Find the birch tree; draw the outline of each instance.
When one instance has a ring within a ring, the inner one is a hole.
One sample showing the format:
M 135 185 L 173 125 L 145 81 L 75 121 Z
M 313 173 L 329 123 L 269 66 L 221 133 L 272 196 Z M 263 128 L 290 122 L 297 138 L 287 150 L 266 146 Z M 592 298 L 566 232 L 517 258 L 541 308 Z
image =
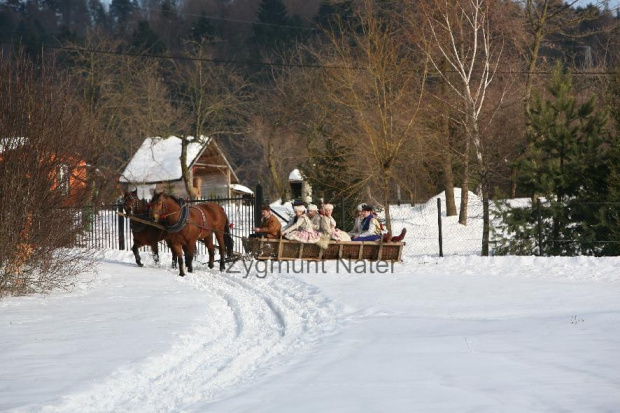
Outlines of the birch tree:
M 451 103 L 458 116 L 457 120 L 465 130 L 463 158 L 463 169 L 459 223 L 467 226 L 468 202 L 468 192 L 472 175 L 470 160 L 470 151 L 474 156 L 479 188 L 482 194 L 484 208 L 483 255 L 488 254 L 489 218 L 488 204 L 490 195 L 489 176 L 484 157 L 484 151 L 481 133 L 481 121 L 486 102 L 487 94 L 499 66 L 503 48 L 503 40 L 490 30 L 490 3 L 484 0 L 440 1 L 432 3 L 432 8 L 426 9 L 427 39 L 434 52 L 427 50 L 427 54 L 434 70 L 449 87 L 454 98 Z M 501 105 L 501 100 L 496 105 Z
M 389 206 L 389 198 L 399 174 L 395 165 L 403 158 L 413 159 L 417 154 L 403 151 L 416 138 L 420 105 L 427 71 L 426 60 L 403 40 L 402 33 L 395 19 L 371 1 L 364 1 L 356 13 L 355 23 L 334 22 L 336 29 L 325 33 L 326 43 L 315 49 L 314 56 L 326 68 L 322 71 L 323 95 L 331 110 L 337 110 L 341 119 L 341 125 L 334 125 L 333 134 L 355 154 L 353 167 L 359 179 L 352 191 L 364 192 L 368 185 L 379 189 L 379 198 L 385 209 L 387 229 L 391 231 L 391 220 Z

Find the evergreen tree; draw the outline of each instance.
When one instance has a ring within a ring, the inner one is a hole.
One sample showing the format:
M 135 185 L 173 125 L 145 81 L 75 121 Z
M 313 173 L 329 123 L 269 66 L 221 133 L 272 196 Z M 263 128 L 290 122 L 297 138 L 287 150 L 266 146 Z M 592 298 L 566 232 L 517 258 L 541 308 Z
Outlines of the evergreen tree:
M 163 41 L 159 37 L 151 28 L 148 21 L 142 20 L 138 22 L 138 26 L 133 35 L 132 46 L 138 49 L 138 50 L 156 54 L 162 53 L 166 51 L 166 47 Z
M 102 3 L 98 0 L 88 0 L 89 15 L 94 27 L 98 27 L 105 30 L 110 30 L 110 20 Z
M 119 30 L 120 34 L 125 32 L 125 26 L 133 19 L 133 15 L 135 11 L 136 7 L 135 3 L 131 0 L 112 0 L 109 7 L 109 13 L 115 26 Z
M 519 163 L 521 185 L 532 194 L 546 197 L 549 202 L 541 212 L 544 222 L 543 235 L 546 253 L 552 255 L 565 255 L 586 254 L 603 255 L 611 252 L 601 246 L 601 241 L 611 241 L 611 229 L 609 225 L 610 210 L 607 201 L 610 194 L 609 180 L 612 167 L 609 135 L 606 130 L 607 114 L 602 110 L 597 110 L 594 97 L 583 103 L 578 103 L 573 91 L 571 76 L 557 67 L 547 90 L 550 98 L 535 97 L 530 114 L 531 127 L 528 138 L 528 153 Z M 509 209 L 503 211 L 504 226 L 499 229 L 509 233 L 510 243 L 514 244 L 529 238 L 527 249 L 531 247 L 531 235 L 536 232 L 537 214 Z M 521 248 L 512 245 L 503 252 L 515 252 Z
M 281 0 L 261 0 L 257 14 L 257 23 L 253 26 L 254 34 L 252 39 L 255 49 L 259 48 L 267 52 L 273 51 L 279 48 L 288 46 L 294 39 L 298 31 L 294 28 L 300 25 L 299 20 L 294 20 L 288 17 L 287 9 Z
M 350 214 L 354 209 L 357 199 L 357 192 L 352 192 L 352 188 L 356 188 L 359 181 L 359 176 L 352 172 L 350 167 L 351 162 L 347 154 L 347 148 L 340 144 L 337 136 L 324 136 L 320 145 L 309 149 L 309 161 L 302 165 L 300 169 L 312 187 L 314 197 L 322 198 L 327 202 L 337 202 L 344 197 L 345 203 L 345 212 Z M 348 223 L 353 221 L 355 217 L 344 217 L 345 221 L 341 224 L 343 228 L 348 227 Z
M 598 192 L 605 167 L 605 163 L 601 158 L 607 118 L 605 112 L 597 111 L 594 96 L 580 105 L 574 95 L 571 76 L 556 67 L 548 91 L 551 97 L 545 101 L 539 96 L 535 97 L 530 116 L 531 130 L 528 137 L 529 147 L 529 155 L 521 162 L 522 185 L 533 193 L 543 195 L 558 202 L 564 201 L 575 196 L 589 197 Z
M 199 43 L 205 40 L 214 40 L 216 32 L 214 27 L 206 16 L 204 10 L 200 16 L 195 22 L 190 31 L 190 38 L 195 41 Z
M 338 22 L 347 23 L 353 21 L 354 17 L 352 4 L 352 0 L 347 0 L 340 2 L 335 2 L 332 0 L 323 0 L 320 5 L 318 12 L 314 20 L 316 24 L 326 29 L 336 29 Z

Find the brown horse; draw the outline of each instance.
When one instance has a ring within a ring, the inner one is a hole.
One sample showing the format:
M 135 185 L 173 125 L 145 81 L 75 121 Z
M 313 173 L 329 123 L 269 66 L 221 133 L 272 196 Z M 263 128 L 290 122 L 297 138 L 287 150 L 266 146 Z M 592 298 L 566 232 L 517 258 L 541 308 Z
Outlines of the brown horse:
M 192 262 L 196 248 L 196 241 L 200 240 L 206 244 L 209 255 L 209 269 L 214 267 L 214 252 L 213 233 L 219 243 L 220 263 L 220 271 L 225 270 L 225 257 L 231 257 L 233 244 L 229 226 L 228 218 L 223 208 L 219 204 L 208 202 L 199 204 L 194 206 L 190 206 L 180 199 L 161 192 L 154 195 L 151 204 L 151 217 L 155 222 L 161 221 L 168 232 L 171 248 L 178 257 L 180 276 L 184 276 L 182 252 L 185 252 L 185 263 L 189 273 L 193 272 Z
M 155 262 L 159 264 L 159 241 L 165 240 L 169 247 L 168 235 L 166 231 L 144 223 L 139 222 L 134 220 L 130 220 L 130 226 L 133 237 L 133 244 L 131 249 L 135 257 L 137 265 L 141 267 L 143 266 L 139 252 L 139 248 L 149 245 L 152 251 Z M 149 211 L 149 206 L 147 201 L 138 199 L 137 191 L 123 193 L 123 207 L 126 214 L 132 216 L 147 220 L 150 220 Z M 176 269 L 177 260 L 174 251 L 172 251 L 172 267 Z

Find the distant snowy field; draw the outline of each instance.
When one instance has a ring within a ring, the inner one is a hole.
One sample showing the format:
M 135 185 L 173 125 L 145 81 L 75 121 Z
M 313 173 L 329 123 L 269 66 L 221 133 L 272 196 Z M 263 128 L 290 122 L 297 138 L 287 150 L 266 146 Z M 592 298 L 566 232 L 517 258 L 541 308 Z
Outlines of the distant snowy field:
M 272 270 L 251 262 L 237 263 L 225 273 L 209 271 L 200 256 L 196 272 L 182 279 L 164 264 L 156 266 L 148 254 L 142 253 L 146 268 L 136 268 L 131 252 L 102 250 L 96 269 L 80 276 L 73 291 L 0 300 L 0 412 L 533 412 L 619 412 L 620 390 L 620 258 L 477 257 L 478 239 L 460 241 L 461 254 L 443 258 L 419 253 L 410 243 L 405 248 L 404 261 L 379 272 L 367 261 L 347 266 L 334 262 L 317 267 L 298 262 Z M 418 220 L 404 217 L 395 223 L 413 231 Z

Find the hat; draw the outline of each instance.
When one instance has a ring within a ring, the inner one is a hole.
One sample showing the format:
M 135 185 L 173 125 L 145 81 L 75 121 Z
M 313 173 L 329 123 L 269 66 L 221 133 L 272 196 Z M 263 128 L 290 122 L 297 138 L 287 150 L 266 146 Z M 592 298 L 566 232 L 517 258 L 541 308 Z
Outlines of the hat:
M 326 203 L 328 204 L 324 204 L 323 207 L 324 210 L 329 210 L 333 211 L 334 207 L 332 204 Z
M 371 205 L 363 204 L 362 209 L 362 211 L 368 211 L 372 212 L 373 211 L 373 207 Z
M 317 206 L 313 204 L 309 204 L 308 207 L 308 211 L 318 211 L 318 207 Z
M 293 207 L 294 211 L 306 212 L 305 211 L 306 209 L 304 205 L 297 205 Z
M 363 203 L 361 205 L 360 203 L 357 207 L 357 211 L 362 211 L 363 207 L 364 206 L 367 204 Z

